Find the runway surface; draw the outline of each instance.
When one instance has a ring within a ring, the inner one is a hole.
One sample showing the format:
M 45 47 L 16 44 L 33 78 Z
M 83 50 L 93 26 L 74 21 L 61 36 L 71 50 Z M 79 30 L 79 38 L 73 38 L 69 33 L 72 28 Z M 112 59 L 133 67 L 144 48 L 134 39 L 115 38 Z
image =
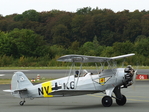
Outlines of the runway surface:
M 113 98 L 113 105 L 110 107 L 103 107 L 101 103 L 101 100 L 104 95 L 101 93 L 94 94 L 88 95 L 77 96 L 71 97 L 67 97 L 47 98 L 41 98 L 32 100 L 28 99 L 26 99 L 26 104 L 25 102 L 24 106 L 20 106 L 19 103 L 22 100 L 17 98 L 12 97 L 9 93 L 4 93 L 2 90 L 11 88 L 9 84 L 5 85 L 0 85 L 0 112 L 77 112 L 75 111 L 82 112 L 149 112 L 149 81 L 137 81 L 135 87 L 135 89 L 133 86 L 128 88 L 122 89 L 122 93 L 127 97 L 127 103 L 123 106 L 118 106 Z
M 0 78 L 3 79 L 11 79 L 11 78 L 14 73 L 14 72 L 21 71 L 25 73 L 25 74 L 29 79 L 36 78 L 38 74 L 39 74 L 41 78 L 53 78 L 51 79 L 55 78 L 59 78 L 63 77 L 68 76 L 69 72 L 69 70 L 0 70 L 0 76 L 1 76 Z M 149 74 L 149 69 L 139 69 L 138 72 L 138 74 Z M 97 70 L 86 70 L 95 74 L 97 73 Z

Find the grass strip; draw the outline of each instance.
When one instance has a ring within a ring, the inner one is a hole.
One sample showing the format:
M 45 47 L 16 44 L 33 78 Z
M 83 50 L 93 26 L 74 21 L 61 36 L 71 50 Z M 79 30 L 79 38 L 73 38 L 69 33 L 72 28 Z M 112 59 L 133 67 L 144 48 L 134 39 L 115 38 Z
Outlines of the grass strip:
M 43 79 L 39 80 L 31 81 L 31 78 L 30 80 L 33 84 L 36 83 L 40 83 L 52 80 L 54 79 Z M 11 79 L 0 79 L 0 84 L 11 84 Z

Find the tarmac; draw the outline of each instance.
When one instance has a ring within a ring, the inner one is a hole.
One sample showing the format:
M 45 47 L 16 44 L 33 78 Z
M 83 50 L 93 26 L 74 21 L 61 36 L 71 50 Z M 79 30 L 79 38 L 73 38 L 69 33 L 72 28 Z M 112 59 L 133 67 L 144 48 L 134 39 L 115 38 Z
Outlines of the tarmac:
M 10 93 L 6 93 L 2 91 L 2 90 L 11 88 L 10 87 L 10 84 L 0 85 L 0 112 L 77 112 L 75 111 L 82 112 L 149 112 L 149 80 L 145 80 L 147 81 L 136 81 L 135 85 L 124 89 L 122 89 L 122 94 L 124 94 L 125 95 L 127 99 L 127 103 L 123 106 L 118 106 L 116 103 L 114 98 L 113 101 L 113 105 L 110 107 L 103 107 L 101 102 L 101 98 L 105 95 L 101 93 L 84 95 L 80 96 L 66 97 L 44 98 L 38 98 L 33 100 L 27 99 L 26 100 L 26 104 L 25 102 L 24 106 L 20 106 L 19 103 L 22 100 L 17 98 L 12 97 Z
M 38 74 L 39 75 L 40 75 L 41 78 L 51 78 L 51 79 L 55 78 L 59 78 L 63 77 L 68 76 L 68 75 L 70 71 L 68 70 L 0 70 L 0 78 L 3 79 L 11 79 L 13 74 L 18 71 L 22 71 L 29 79 L 36 78 Z M 148 76 L 149 72 L 149 69 L 138 69 L 137 72 L 139 74 L 147 74 Z M 87 69 L 87 71 L 94 73 L 92 74 L 97 74 L 97 70 L 94 69 L 90 70 Z

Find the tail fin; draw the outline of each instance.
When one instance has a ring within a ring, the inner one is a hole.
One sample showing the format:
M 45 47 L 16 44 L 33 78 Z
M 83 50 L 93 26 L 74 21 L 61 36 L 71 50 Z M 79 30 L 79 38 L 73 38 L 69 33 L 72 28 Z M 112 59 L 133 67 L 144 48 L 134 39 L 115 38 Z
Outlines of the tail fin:
M 23 72 L 17 72 L 12 76 L 11 85 L 11 90 L 17 90 L 22 89 L 33 86 L 33 85 L 25 75 Z

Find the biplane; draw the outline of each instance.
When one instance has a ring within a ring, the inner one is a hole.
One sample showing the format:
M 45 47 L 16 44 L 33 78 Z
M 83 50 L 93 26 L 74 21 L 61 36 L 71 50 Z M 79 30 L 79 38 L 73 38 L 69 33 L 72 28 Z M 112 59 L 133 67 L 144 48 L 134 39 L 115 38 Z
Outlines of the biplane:
M 12 77 L 11 85 L 11 89 L 9 90 L 2 90 L 5 92 L 9 92 L 15 97 L 17 97 L 23 99 L 19 104 L 22 106 L 25 102 L 25 99 L 28 98 L 32 99 L 37 98 L 44 97 L 42 98 L 53 97 L 60 97 L 73 96 L 89 94 L 100 93 L 100 92 L 105 94 L 105 95 L 102 99 L 102 105 L 106 107 L 110 107 L 113 103 L 113 99 L 112 98 L 116 99 L 116 103 L 121 106 L 125 104 L 126 102 L 126 98 L 121 92 L 121 88 L 126 88 L 130 86 L 134 83 L 135 76 L 137 71 L 133 69 L 130 65 L 125 68 L 116 68 L 111 66 L 109 62 L 111 61 L 113 62 L 117 59 L 129 57 L 134 55 L 136 54 L 133 53 L 129 54 L 112 57 L 98 57 L 94 56 L 78 55 L 70 54 L 72 55 L 65 55 L 56 60 L 59 61 L 66 62 L 70 62 L 73 64 L 72 65 L 69 72 L 67 77 L 65 77 L 45 82 L 44 82 L 40 84 L 33 85 L 25 75 L 23 72 L 16 72 Z M 86 70 L 82 70 L 82 64 L 85 63 L 91 63 L 89 62 L 102 63 L 107 62 L 110 66 L 109 68 L 105 69 L 101 69 L 94 74 Z M 75 65 L 75 63 L 80 63 L 81 65 L 79 70 L 73 69 Z

